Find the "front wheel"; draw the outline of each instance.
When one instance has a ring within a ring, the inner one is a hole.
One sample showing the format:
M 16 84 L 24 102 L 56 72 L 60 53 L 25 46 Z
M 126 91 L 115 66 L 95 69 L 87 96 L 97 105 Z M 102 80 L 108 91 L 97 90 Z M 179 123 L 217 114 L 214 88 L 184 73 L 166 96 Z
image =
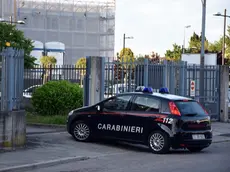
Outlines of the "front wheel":
M 191 152 L 199 152 L 203 150 L 205 148 L 195 147 L 189 147 L 191 148 L 186 148 Z
M 82 121 L 77 121 L 73 124 L 72 129 L 72 134 L 75 139 L 75 140 L 85 142 L 90 140 L 91 136 L 91 131 L 89 126 L 86 122 Z
M 149 136 L 148 141 L 149 147 L 153 153 L 160 154 L 164 154 L 169 152 L 170 146 L 170 139 L 168 135 L 164 132 L 162 131 L 156 131 L 152 132 Z

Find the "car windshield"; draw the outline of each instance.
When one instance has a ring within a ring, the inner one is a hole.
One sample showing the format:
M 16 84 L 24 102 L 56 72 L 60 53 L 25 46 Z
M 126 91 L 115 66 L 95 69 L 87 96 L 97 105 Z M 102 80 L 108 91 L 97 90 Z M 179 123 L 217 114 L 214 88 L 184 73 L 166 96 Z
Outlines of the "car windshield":
M 182 115 L 207 115 L 204 109 L 203 108 L 198 102 L 194 101 L 177 101 L 175 102 L 179 110 Z

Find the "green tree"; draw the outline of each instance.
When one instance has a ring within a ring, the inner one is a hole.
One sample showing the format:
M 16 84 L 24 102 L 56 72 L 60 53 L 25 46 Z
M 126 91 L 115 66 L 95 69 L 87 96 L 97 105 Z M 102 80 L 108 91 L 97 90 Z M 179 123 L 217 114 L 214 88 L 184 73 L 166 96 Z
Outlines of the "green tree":
M 118 59 L 120 62 L 129 63 L 136 61 L 135 60 L 134 54 L 132 50 L 129 48 L 123 48 L 120 52 L 119 56 L 117 57 L 120 59 Z
M 177 43 L 173 44 L 173 49 L 171 50 L 167 50 L 165 54 L 165 56 L 167 59 L 174 60 L 180 60 L 181 58 L 182 51 L 182 47 L 178 45 L 176 44 Z
M 145 56 L 145 55 L 140 54 L 136 56 L 135 59 L 139 62 L 144 62 Z
M 33 41 L 29 39 L 25 38 L 24 33 L 16 28 L 16 26 L 11 24 L 4 23 L 0 23 L 0 51 L 4 48 L 8 46 L 5 44 L 9 43 L 11 45 L 8 45 L 9 46 L 20 49 L 24 49 L 24 67 L 27 68 L 34 68 L 32 67 L 36 64 L 35 63 L 36 58 L 31 56 L 30 54 L 33 49 Z
M 211 52 L 220 52 L 222 50 L 223 42 L 223 38 L 222 36 L 219 40 L 212 43 L 209 43 L 208 51 L 209 50 Z
M 46 84 L 44 83 L 48 82 L 49 73 L 50 75 L 52 72 L 52 66 L 56 64 L 57 61 L 55 57 L 53 56 L 42 56 L 40 60 L 40 61 L 44 68 L 43 80 L 43 84 Z
M 142 62 L 144 62 L 144 59 L 147 58 L 148 59 L 150 63 L 155 63 L 156 64 L 160 62 L 160 55 L 159 54 L 154 52 L 153 50 L 151 53 L 152 54 L 146 55 L 140 55 L 136 57 L 137 61 Z
M 135 63 L 135 59 L 133 51 L 129 48 L 123 48 L 117 56 L 116 69 L 118 68 L 118 69 L 122 68 L 124 70 L 122 70 L 117 74 L 120 76 L 122 76 L 122 72 L 124 77 L 130 77 L 125 74 L 129 74 L 130 69 L 132 72 L 131 71 L 131 76 L 133 76 L 135 66 L 134 61 Z M 123 79 L 125 78 L 120 78 Z M 118 64 L 119 63 L 121 64 Z
M 85 57 L 81 57 L 81 58 L 77 60 L 76 65 L 77 70 L 80 71 L 80 77 L 81 87 L 83 84 L 83 80 L 84 76 L 86 73 L 86 58 Z
M 189 48 L 191 53 L 199 53 L 201 49 L 201 34 L 200 36 L 194 32 L 192 36 L 190 38 L 189 44 Z M 208 50 L 209 44 L 208 40 L 205 38 L 205 50 Z
M 227 29 L 226 41 L 226 45 L 225 58 L 226 56 L 229 60 L 230 58 L 230 27 L 229 25 Z
M 41 64 L 45 67 L 48 67 L 52 65 L 55 65 L 57 61 L 55 57 L 53 56 L 42 56 L 40 60 Z

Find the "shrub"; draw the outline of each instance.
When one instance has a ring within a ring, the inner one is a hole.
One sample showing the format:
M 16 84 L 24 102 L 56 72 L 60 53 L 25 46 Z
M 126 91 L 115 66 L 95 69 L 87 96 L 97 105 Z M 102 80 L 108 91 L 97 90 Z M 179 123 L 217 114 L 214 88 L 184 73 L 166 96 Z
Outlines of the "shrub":
M 70 111 L 76 108 L 82 107 L 83 103 L 83 91 L 78 84 L 71 83 L 68 81 L 51 81 L 36 89 L 37 90 L 33 93 L 32 100 L 32 104 L 36 113 L 40 115 L 47 115 L 51 116 L 60 115 L 65 115 Z

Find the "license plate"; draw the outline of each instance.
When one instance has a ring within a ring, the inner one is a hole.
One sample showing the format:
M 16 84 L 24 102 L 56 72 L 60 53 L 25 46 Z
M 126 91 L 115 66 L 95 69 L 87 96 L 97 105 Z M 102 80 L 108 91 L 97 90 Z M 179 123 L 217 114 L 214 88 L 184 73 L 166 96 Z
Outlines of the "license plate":
M 196 140 L 205 139 L 205 135 L 203 134 L 193 134 L 192 137 L 195 141 Z

